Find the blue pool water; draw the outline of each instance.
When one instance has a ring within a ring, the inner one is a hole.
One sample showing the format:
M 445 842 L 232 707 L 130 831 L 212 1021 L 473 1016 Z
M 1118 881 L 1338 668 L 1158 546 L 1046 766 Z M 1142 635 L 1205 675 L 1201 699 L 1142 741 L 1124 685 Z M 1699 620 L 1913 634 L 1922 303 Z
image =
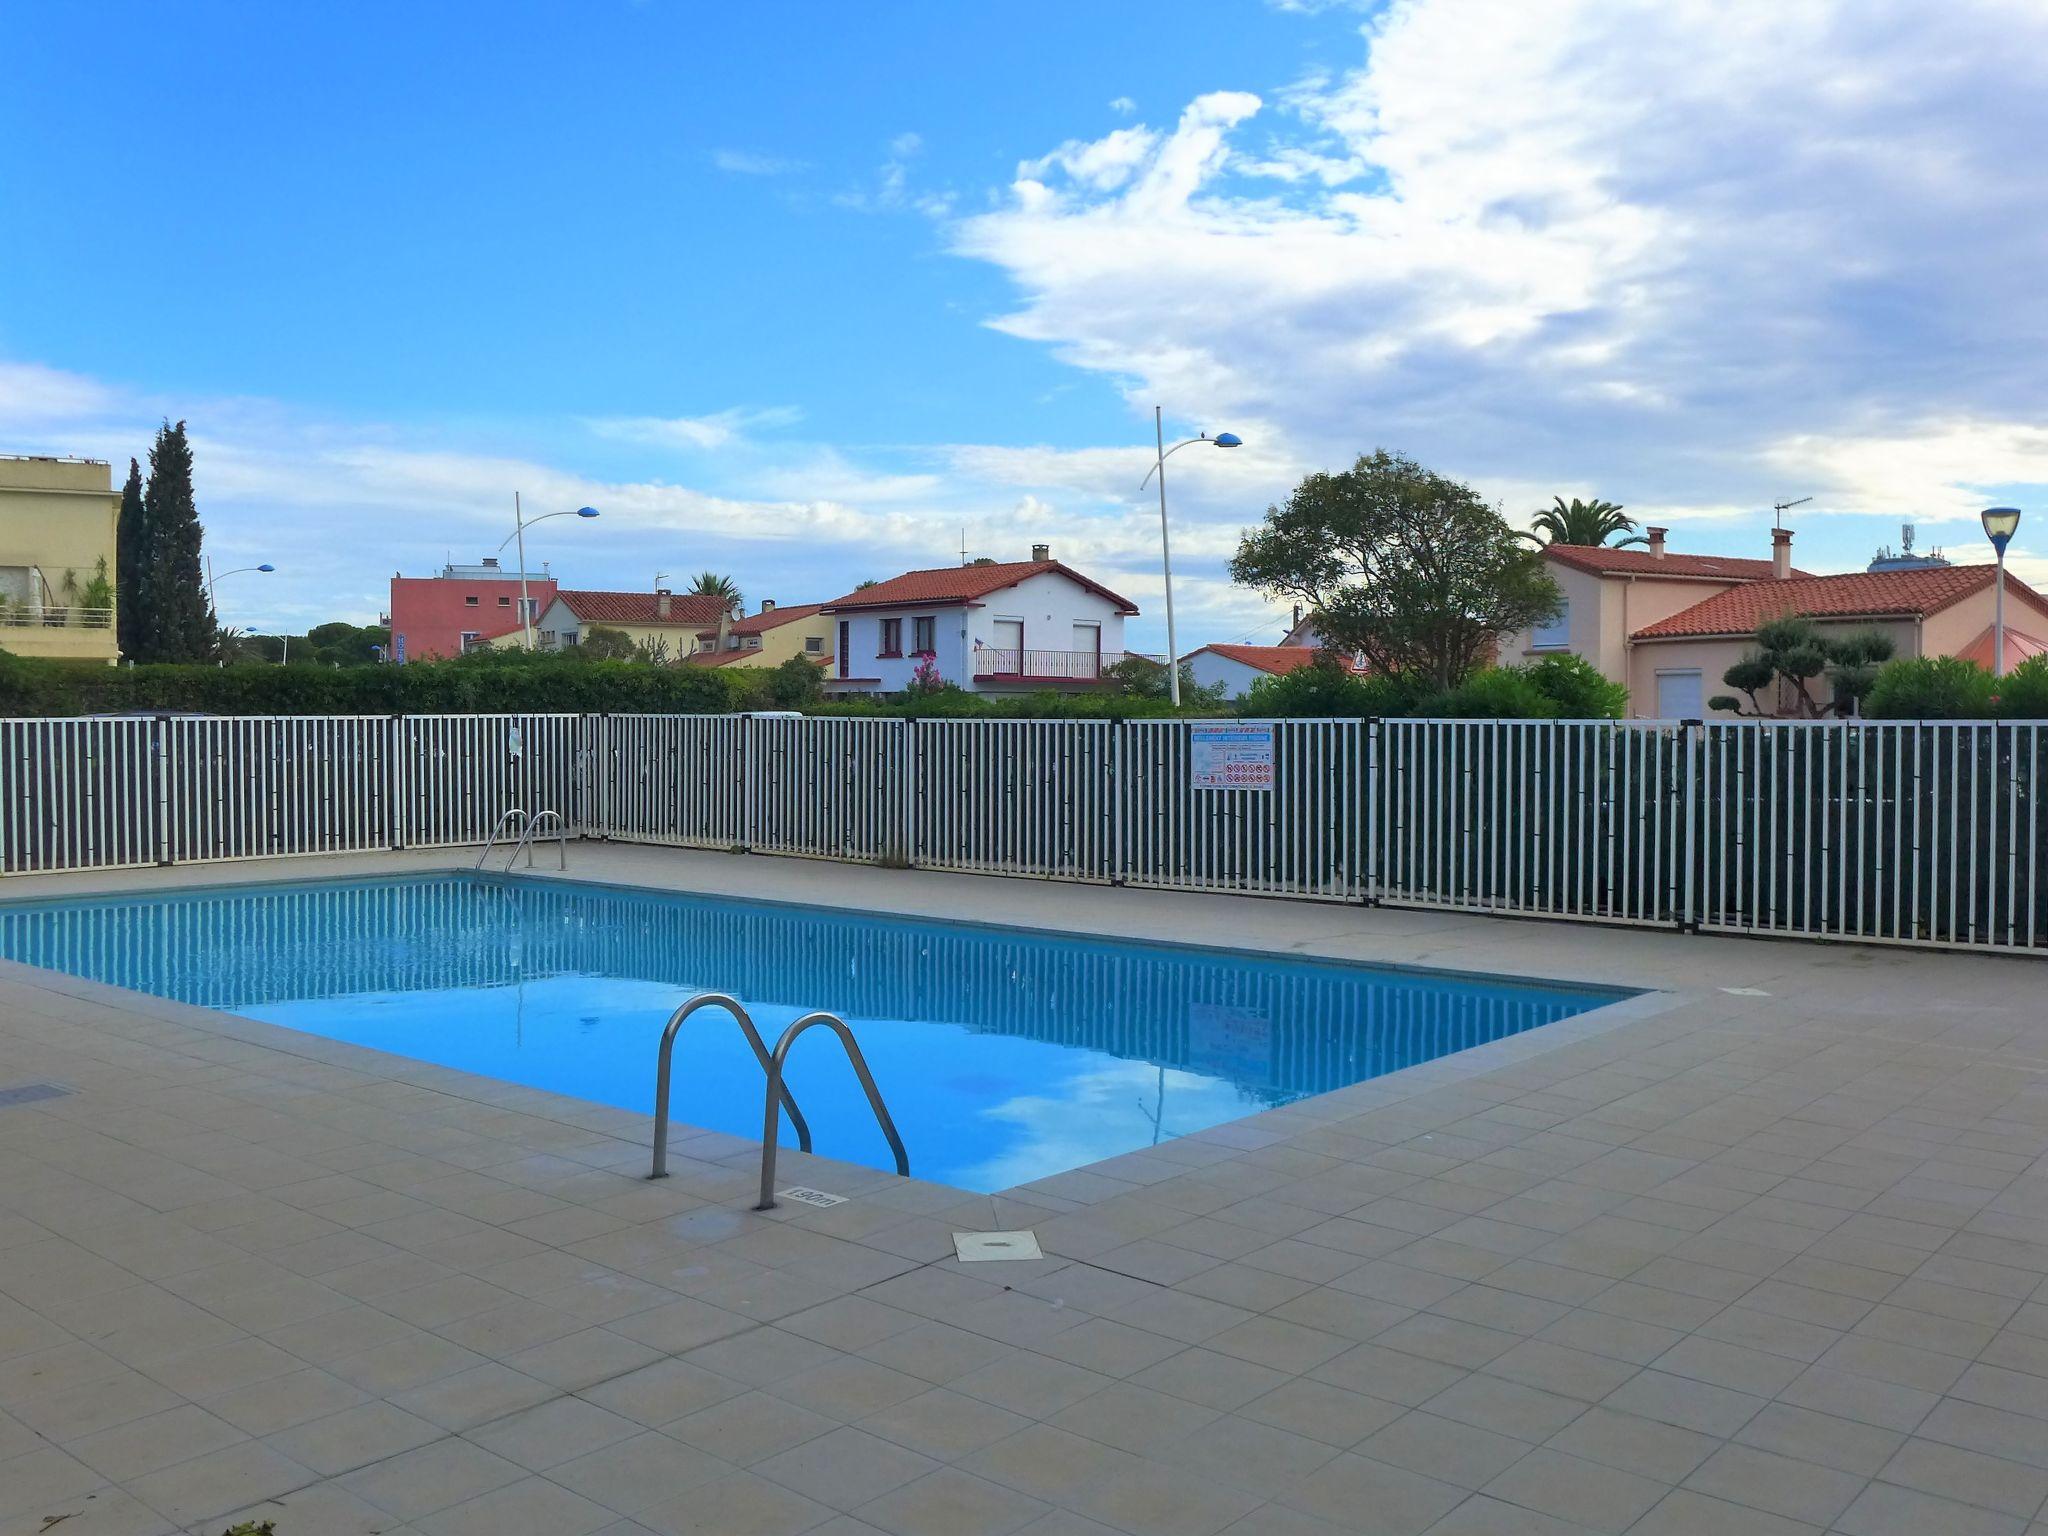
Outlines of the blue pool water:
M 1482 1043 L 1614 1001 L 1619 991 L 1528 985 L 792 906 L 485 875 L 456 874 L 373 880 L 321 881 L 0 906 L 0 956 L 513 1082 L 644 1112 L 652 1108 L 655 1047 L 668 1012 L 694 992 L 718 989 L 743 999 L 770 1042 L 799 1013 L 823 1007 L 851 1022 L 908 1147 L 913 1174 L 978 1191 L 998 1190 Z M 709 1010 L 689 1022 L 677 1043 L 674 1112 L 679 1123 L 760 1136 L 763 1076 L 729 1018 Z M 826 1032 L 813 1032 L 793 1052 L 788 1078 L 821 1153 L 888 1169 L 894 1165 L 845 1061 Z

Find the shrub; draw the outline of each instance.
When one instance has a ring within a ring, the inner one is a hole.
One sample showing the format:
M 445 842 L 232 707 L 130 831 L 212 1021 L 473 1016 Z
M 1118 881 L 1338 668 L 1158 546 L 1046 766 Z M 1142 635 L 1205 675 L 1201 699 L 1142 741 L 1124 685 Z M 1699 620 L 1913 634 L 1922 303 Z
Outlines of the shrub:
M 1381 677 L 1361 677 L 1327 654 L 1319 654 L 1311 664 L 1288 673 L 1258 678 L 1239 703 L 1239 713 L 1251 717 L 1318 717 L 1359 718 L 1404 713 L 1407 696 L 1394 680 Z
M 1558 717 L 1562 712 L 1557 701 L 1544 691 L 1532 675 L 1530 669 L 1508 666 L 1487 668 L 1475 672 L 1462 683 L 1423 702 L 1415 713 L 1433 717 L 1532 719 Z
M 1576 655 L 1559 654 L 1544 657 L 1522 669 L 1533 685 L 1556 705 L 1556 715 L 1563 718 L 1620 718 L 1625 714 L 1628 700 L 1627 688 L 1611 681 L 1588 661 Z
M 2008 718 L 2031 720 L 2048 720 L 2048 654 L 2037 654 L 2026 659 L 2000 679 L 1994 680 L 1995 713 Z
M 1919 657 L 1894 660 L 1879 669 L 1862 706 L 1867 718 L 1892 719 L 1983 719 L 1993 712 L 1994 679 L 1987 669 L 1957 657 Z

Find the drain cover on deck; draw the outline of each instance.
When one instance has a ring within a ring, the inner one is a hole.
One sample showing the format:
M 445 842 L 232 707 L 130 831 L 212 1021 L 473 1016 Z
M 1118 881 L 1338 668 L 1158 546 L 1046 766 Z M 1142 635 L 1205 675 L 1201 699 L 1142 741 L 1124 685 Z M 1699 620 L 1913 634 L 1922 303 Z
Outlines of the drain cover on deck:
M 0 1108 L 69 1096 L 72 1090 L 47 1083 L 33 1083 L 0 1089 Z
M 1043 1256 L 1035 1232 L 1028 1230 L 1020 1231 L 954 1232 L 957 1257 L 962 1262 L 1039 1259 Z

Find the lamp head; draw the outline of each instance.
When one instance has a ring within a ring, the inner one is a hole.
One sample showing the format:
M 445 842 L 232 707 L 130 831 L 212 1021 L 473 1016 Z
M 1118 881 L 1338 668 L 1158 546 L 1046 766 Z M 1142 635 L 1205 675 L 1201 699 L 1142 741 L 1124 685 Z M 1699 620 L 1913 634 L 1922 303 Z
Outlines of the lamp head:
M 1233 448 L 1241 446 L 1241 440 L 1236 434 L 1225 432 L 1217 435 L 1214 440 L 1215 445 L 1221 448 Z
M 2021 510 L 2014 507 L 1992 507 L 1981 512 L 1981 520 L 1985 533 L 1997 552 L 2002 556 L 2009 542 L 2016 532 L 2021 518 Z
M 270 573 L 274 572 L 276 568 L 273 564 L 264 563 L 257 566 L 256 570 L 263 573 Z
M 595 518 L 600 515 L 599 511 L 592 507 L 587 506 L 577 509 L 576 513 L 577 517 L 588 519 Z

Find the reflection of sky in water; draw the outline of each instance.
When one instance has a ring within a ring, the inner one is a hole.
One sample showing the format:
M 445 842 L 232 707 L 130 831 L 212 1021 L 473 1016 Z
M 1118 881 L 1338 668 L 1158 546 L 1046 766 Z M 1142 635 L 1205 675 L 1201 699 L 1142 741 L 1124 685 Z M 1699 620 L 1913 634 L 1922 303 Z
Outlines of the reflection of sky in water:
M 437 877 L 201 891 L 103 904 L 82 900 L 0 911 L 0 954 L 488 1076 L 637 1110 L 651 1109 L 655 1044 L 669 1011 L 707 988 L 741 996 L 770 1042 L 799 1013 L 822 1006 L 849 1018 L 904 1138 L 915 1174 L 971 1189 L 1003 1189 L 1610 1002 L 1613 995 L 1451 980 L 1356 968 L 609 889 Z M 678 1122 L 758 1137 L 764 1096 L 761 1072 L 729 1018 L 710 1010 L 691 1020 L 677 1043 L 674 1110 Z M 788 1077 L 821 1153 L 888 1168 L 890 1155 L 835 1040 L 820 1030 L 795 1047 Z

